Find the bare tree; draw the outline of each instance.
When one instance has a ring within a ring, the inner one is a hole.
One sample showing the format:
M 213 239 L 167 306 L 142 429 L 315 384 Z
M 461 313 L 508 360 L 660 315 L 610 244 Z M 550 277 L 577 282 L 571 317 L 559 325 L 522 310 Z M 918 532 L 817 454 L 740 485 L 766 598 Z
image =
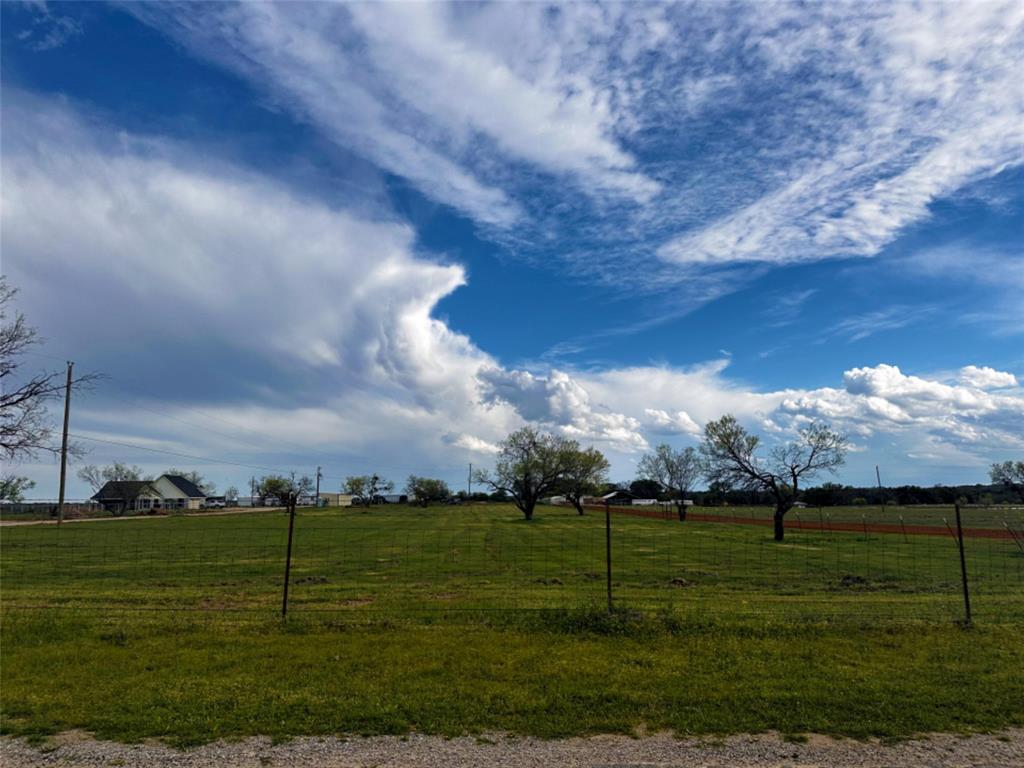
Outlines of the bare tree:
M 508 435 L 502 443 L 493 474 L 485 470 L 477 470 L 474 474 L 474 482 L 489 486 L 494 491 L 510 495 L 528 522 L 532 520 L 537 503 L 542 497 L 555 488 L 562 479 L 567 467 L 567 459 L 572 449 L 578 447 L 573 441 L 538 431 L 531 427 L 525 427 Z
M 1008 461 L 991 464 L 989 473 L 992 484 L 997 485 L 1002 485 L 1019 494 L 1024 498 L 1024 461 Z
M 692 447 L 676 450 L 667 444 L 663 443 L 656 447 L 653 453 L 645 454 L 638 463 L 637 474 L 639 478 L 654 481 L 676 502 L 679 520 L 685 522 L 686 516 L 685 496 L 697 481 L 702 472 L 701 462 L 696 450 Z
M 0 277 L 0 457 L 8 461 L 35 458 L 40 452 L 58 455 L 61 450 L 59 439 L 55 442 L 47 404 L 64 396 L 66 382 L 63 371 L 42 371 L 26 379 L 19 379 L 18 372 L 22 364 L 20 358 L 41 342 L 36 329 L 28 325 L 23 314 L 17 311 L 9 318 L 9 306 L 18 291 L 8 285 L 5 277 Z M 90 374 L 73 379 L 72 388 L 79 389 L 93 382 L 98 376 Z M 68 451 L 73 455 L 82 455 L 81 446 L 71 445 Z
M 100 468 L 95 465 L 86 465 L 78 470 L 78 477 L 91 486 L 94 492 L 98 492 L 105 485 L 109 482 L 114 482 L 152 480 L 152 478 L 145 473 L 143 469 L 135 465 L 129 465 L 118 462 Z
M 848 444 L 846 437 L 832 430 L 827 424 L 815 423 L 799 431 L 797 440 L 774 447 L 765 459 L 755 455 L 760 442 L 758 437 L 748 433 L 730 414 L 706 425 L 701 450 L 708 480 L 712 482 L 724 483 L 726 487 L 765 491 L 771 494 L 775 502 L 774 525 L 774 537 L 777 542 L 784 540 L 784 517 L 798 499 L 800 479 L 810 479 L 822 471 L 833 472 L 844 463 Z
M 582 450 L 573 442 L 571 447 L 567 449 L 563 476 L 558 488 L 574 506 L 580 516 L 584 514 L 582 503 L 583 496 L 595 493 L 607 480 L 607 476 L 610 466 L 608 461 L 600 451 L 592 447 Z

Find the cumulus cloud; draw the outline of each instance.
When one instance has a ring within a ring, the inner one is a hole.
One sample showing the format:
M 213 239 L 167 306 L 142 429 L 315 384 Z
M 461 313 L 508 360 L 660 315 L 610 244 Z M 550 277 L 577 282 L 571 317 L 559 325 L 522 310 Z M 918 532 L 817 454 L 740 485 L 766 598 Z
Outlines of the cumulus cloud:
M 980 389 L 997 389 L 1017 386 L 1018 382 L 1016 376 L 1011 373 L 996 370 L 990 367 L 969 365 L 960 369 L 960 381 L 967 385 Z
M 593 407 L 588 390 L 566 372 L 553 371 L 546 376 L 536 376 L 527 371 L 491 368 L 482 370 L 479 375 L 482 386 L 483 402 L 490 404 L 506 403 L 512 406 L 524 419 L 553 427 L 565 436 L 580 440 L 607 442 L 621 450 L 643 449 L 648 445 L 640 430 L 640 423 L 636 418 Z
M 774 419 L 787 419 L 796 424 L 819 418 L 843 426 L 861 436 L 890 432 L 913 432 L 929 435 L 939 442 L 994 447 L 1024 447 L 1024 435 L 1019 427 L 1024 421 L 1024 394 L 1018 389 L 998 393 L 988 392 L 993 378 L 1005 383 L 1009 374 L 993 377 L 994 371 L 987 375 L 982 388 L 977 382 L 957 384 L 905 374 L 895 365 L 882 364 L 872 367 L 854 368 L 844 373 L 844 389 L 824 388 L 808 391 L 783 400 Z M 971 372 L 982 370 L 970 365 Z
M 645 425 L 648 430 L 654 433 L 671 435 L 676 434 L 701 435 L 701 428 L 686 412 L 681 410 L 671 414 L 664 410 L 647 408 L 644 412 L 648 420 Z

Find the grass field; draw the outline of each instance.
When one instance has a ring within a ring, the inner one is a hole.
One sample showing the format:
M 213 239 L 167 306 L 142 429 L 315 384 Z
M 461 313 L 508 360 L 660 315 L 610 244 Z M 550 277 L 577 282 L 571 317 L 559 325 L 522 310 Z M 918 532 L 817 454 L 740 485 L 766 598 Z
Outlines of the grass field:
M 1024 723 L 1024 557 L 1012 540 L 969 540 L 966 547 L 977 626 L 967 631 L 954 625 L 963 612 L 957 549 L 949 537 L 793 532 L 780 546 L 764 527 L 613 517 L 612 560 L 615 613 L 606 613 L 604 527 L 602 516 L 546 507 L 528 524 L 509 506 L 303 511 L 296 522 L 288 623 L 278 620 L 288 519 L 282 514 L 170 518 L 9 528 L 0 531 L 3 632 L 2 655 L 3 729 L 33 736 L 78 726 L 112 739 L 162 737 L 183 745 L 225 736 L 426 732 L 448 734 L 497 730 L 544 735 L 670 729 L 684 735 L 763 731 L 899 736 L 930 730 L 987 730 Z

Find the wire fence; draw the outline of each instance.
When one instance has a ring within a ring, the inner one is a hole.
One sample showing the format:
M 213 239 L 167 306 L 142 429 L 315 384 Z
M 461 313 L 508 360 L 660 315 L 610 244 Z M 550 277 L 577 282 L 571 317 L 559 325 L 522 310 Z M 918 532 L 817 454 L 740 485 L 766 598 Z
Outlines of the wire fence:
M 619 608 L 639 612 L 670 611 L 684 618 L 726 620 L 906 622 L 964 620 L 964 570 L 975 622 L 1024 622 L 1024 528 L 1008 524 L 1000 535 L 958 537 L 954 528 L 923 533 L 791 526 L 783 542 L 773 541 L 769 527 L 729 520 L 655 518 L 620 512 L 589 511 L 581 517 L 570 509 L 544 508 L 533 522 L 523 521 L 510 506 L 461 507 L 298 511 L 288 565 L 288 514 L 185 517 L 9 527 L 0 532 L 0 596 L 4 611 L 72 611 L 109 616 L 180 611 L 217 617 L 270 617 L 282 613 L 286 566 L 288 571 L 287 615 L 406 618 L 555 610 Z

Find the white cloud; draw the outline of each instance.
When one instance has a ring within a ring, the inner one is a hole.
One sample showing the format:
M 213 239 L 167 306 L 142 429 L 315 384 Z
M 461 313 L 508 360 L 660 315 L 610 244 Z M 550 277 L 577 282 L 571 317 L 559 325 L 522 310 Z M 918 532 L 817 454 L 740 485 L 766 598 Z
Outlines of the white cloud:
M 700 427 L 685 411 L 681 410 L 674 413 L 669 413 L 665 410 L 648 408 L 643 411 L 649 419 L 645 425 L 650 432 L 661 434 L 685 434 L 699 436 L 702 431 Z
M 1009 372 L 999 371 L 987 366 L 978 367 L 973 365 L 969 365 L 960 369 L 960 380 L 965 384 L 980 389 L 997 389 L 1018 386 L 1018 381 L 1016 376 Z
M 619 450 L 628 451 L 646 448 L 648 444 L 640 431 L 641 424 L 636 418 L 593 406 L 587 389 L 565 372 L 553 371 L 546 376 L 536 376 L 526 371 L 485 368 L 479 374 L 484 402 L 490 404 L 508 403 L 526 420 L 550 426 L 566 436 L 577 440 L 606 442 Z
M 864 437 L 878 433 L 910 433 L 929 436 L 935 440 L 953 445 L 971 444 L 977 449 L 1024 447 L 1024 435 L 1019 428 L 1024 422 L 1024 391 L 1014 389 L 992 394 L 974 383 L 961 385 L 905 374 L 895 365 L 881 364 L 876 366 L 851 369 L 844 374 L 844 389 L 821 388 L 786 398 L 773 418 L 798 424 L 814 419 L 825 419 Z M 992 379 L 989 375 L 984 388 L 990 387 Z M 1008 374 L 1003 374 L 1001 381 L 1006 383 Z M 975 371 L 984 370 L 969 365 Z
M 457 7 L 445 4 L 279 5 L 232 4 L 129 6 L 131 12 L 175 37 L 200 55 L 225 65 L 269 92 L 301 119 L 311 122 L 345 148 L 356 151 L 388 171 L 409 179 L 427 194 L 487 224 L 505 229 L 521 219 L 522 208 L 502 187 L 498 158 L 534 164 L 544 171 L 578 178 L 584 190 L 608 192 L 645 202 L 658 191 L 658 184 L 636 170 L 634 159 L 614 140 L 615 115 L 606 97 L 579 73 L 526 72 L 498 54 L 485 35 L 487 21 L 471 17 L 490 15 L 502 9 Z
M 803 161 L 787 170 L 773 189 L 755 200 L 664 244 L 658 253 L 668 261 L 716 264 L 733 261 L 790 262 L 842 256 L 873 256 L 905 226 L 928 215 L 928 204 L 968 183 L 1020 163 L 1024 137 L 1024 99 L 1017 81 L 1024 62 L 1024 8 L 1017 2 L 977 4 L 934 3 L 922 5 L 824 6 L 813 13 L 807 6 L 772 6 L 753 25 L 754 42 L 768 73 L 823 62 L 834 79 L 819 81 L 818 108 L 811 111 L 817 131 L 833 133 L 835 139 L 808 146 Z

